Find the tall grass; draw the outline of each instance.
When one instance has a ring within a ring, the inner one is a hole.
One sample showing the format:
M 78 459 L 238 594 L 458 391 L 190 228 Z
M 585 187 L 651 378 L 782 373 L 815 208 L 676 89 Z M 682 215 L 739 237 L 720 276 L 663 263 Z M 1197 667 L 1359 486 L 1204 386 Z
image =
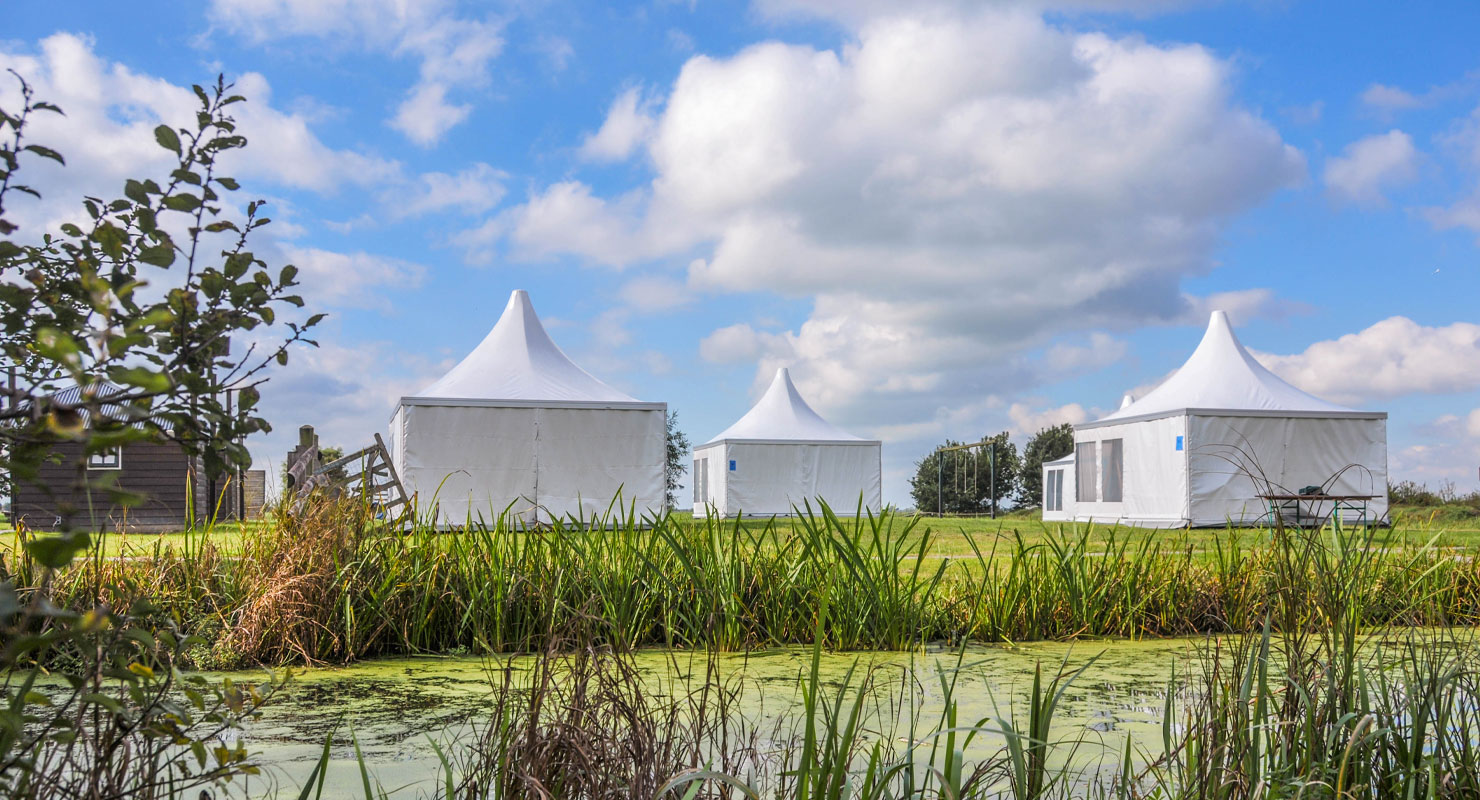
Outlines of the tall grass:
M 817 642 L 831 649 L 908 649 L 922 643 L 1246 633 L 1260 630 L 1269 618 L 1277 634 L 1314 626 L 1352 630 L 1375 625 L 1455 626 L 1480 621 L 1480 561 L 1471 553 L 1437 549 L 1421 541 L 1394 548 L 1393 533 L 1376 529 L 1224 533 L 1203 551 L 1163 534 L 1070 527 L 1033 542 L 1015 532 L 971 543 L 967 556 L 946 556 L 918 520 L 889 513 L 843 518 L 824 506 L 756 529 L 732 520 L 637 520 L 619 510 L 589 525 L 520 530 L 502 516 L 452 532 L 421 521 L 404 529 L 388 526 L 360 505 L 325 500 L 242 533 L 238 553 L 223 554 L 207 536 L 191 537 L 183 547 L 158 543 L 115 558 L 94 557 L 57 577 L 49 590 L 60 603 L 89 608 L 105 589 L 116 608 L 144 596 L 183 627 L 215 642 L 194 656 L 204 666 L 348 661 L 371 656 L 419 653 L 494 653 L 541 650 L 550 632 L 587 617 L 601 618 L 603 642 L 625 648 L 652 645 L 734 651 L 769 644 Z M 22 560 L 0 560 L 0 577 L 37 592 L 36 571 Z M 1348 636 L 1341 659 L 1354 658 L 1355 636 Z

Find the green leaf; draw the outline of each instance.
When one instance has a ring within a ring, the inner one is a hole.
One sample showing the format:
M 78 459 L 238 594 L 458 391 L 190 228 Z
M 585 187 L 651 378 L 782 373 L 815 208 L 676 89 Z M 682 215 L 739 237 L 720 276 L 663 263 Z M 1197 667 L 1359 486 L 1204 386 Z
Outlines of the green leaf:
M 163 204 L 166 208 L 177 211 L 188 212 L 193 211 L 201 205 L 200 199 L 194 195 L 183 193 L 181 194 L 173 195 L 165 199 Z
M 280 272 L 279 283 L 280 287 L 286 287 L 294 285 L 294 281 L 299 270 L 295 265 L 289 264 L 284 266 Z
M 222 177 L 217 179 L 217 181 L 220 185 L 228 190 L 234 191 L 239 189 L 239 184 L 235 179 L 228 177 Z
M 38 144 L 31 144 L 22 148 L 23 152 L 31 152 L 45 158 L 53 160 L 61 164 L 65 165 L 65 159 L 56 151 Z
M 181 155 L 181 144 L 178 136 L 175 131 L 166 125 L 160 125 L 155 128 L 154 132 L 156 140 L 161 146 L 173 152 L 177 155 Z
M 143 367 L 133 366 L 129 367 L 121 366 L 115 366 L 108 369 L 109 379 L 118 384 L 137 387 L 147 392 L 154 393 L 162 393 L 167 391 L 173 386 L 168 374 L 153 371 Z
M 25 542 L 24 547 L 27 553 L 38 562 L 49 569 L 56 570 L 66 566 L 80 552 L 88 548 L 90 544 L 90 535 L 85 531 L 73 531 L 47 536 L 38 536 Z
M 175 252 L 173 247 L 167 244 L 162 244 L 144 248 L 139 254 L 138 259 L 144 263 L 162 267 L 169 267 L 175 259 Z
M 124 192 L 126 197 L 138 204 L 147 205 L 149 202 L 148 194 L 143 184 L 133 178 L 126 181 Z

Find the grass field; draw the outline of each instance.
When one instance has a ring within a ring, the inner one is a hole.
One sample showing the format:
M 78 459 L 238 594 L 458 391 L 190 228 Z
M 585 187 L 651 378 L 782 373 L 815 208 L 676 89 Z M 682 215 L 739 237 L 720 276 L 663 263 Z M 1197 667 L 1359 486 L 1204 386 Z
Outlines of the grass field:
M 975 557 L 971 541 L 990 554 L 996 544 L 1000 558 L 1003 547 L 1020 537 L 1028 545 L 1042 545 L 1051 534 L 1062 536 L 1085 526 L 1043 521 L 1037 508 L 1007 512 L 994 519 L 986 517 L 947 517 L 921 516 L 915 527 L 914 536 L 932 536 L 931 556 L 937 558 Z M 1393 527 L 1380 538 L 1389 546 L 1400 549 L 1430 545 L 1440 548 L 1480 546 L 1480 509 L 1464 505 L 1402 506 L 1392 508 Z M 244 532 L 269 523 L 260 521 L 242 523 L 227 522 L 192 531 L 161 533 L 106 533 L 99 535 L 105 557 L 138 556 L 161 546 L 185 552 L 207 540 L 225 555 L 240 554 Z M 1096 523 L 1091 526 L 1091 539 L 1112 534 L 1152 534 L 1165 549 L 1191 550 L 1196 557 L 1210 557 L 1220 540 L 1226 542 L 1232 534 L 1248 545 L 1268 540 L 1267 530 L 1208 528 L 1184 530 L 1154 530 Z M 728 521 L 755 535 L 773 523 L 770 518 L 748 518 Z M 775 526 L 790 535 L 798 533 L 798 518 L 779 518 Z M 671 514 L 673 521 L 683 525 L 695 521 L 690 511 L 676 511 Z M 0 535 L 0 553 L 13 548 L 18 540 L 14 535 Z

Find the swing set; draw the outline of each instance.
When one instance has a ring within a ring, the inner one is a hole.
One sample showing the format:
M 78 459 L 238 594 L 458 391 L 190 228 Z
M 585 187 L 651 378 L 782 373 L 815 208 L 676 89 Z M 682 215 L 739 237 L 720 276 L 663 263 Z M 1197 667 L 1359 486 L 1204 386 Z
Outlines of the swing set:
M 944 464 L 948 453 L 953 453 L 956 460 L 953 478 L 953 487 L 958 495 L 966 494 L 974 499 L 980 486 L 980 469 L 982 450 L 987 450 L 990 506 L 990 518 L 997 519 L 997 509 L 995 457 L 995 441 L 981 441 L 976 443 L 941 447 L 936 450 L 938 472 L 937 489 L 937 515 L 944 516 Z M 968 457 L 971 461 L 969 481 L 965 467 Z

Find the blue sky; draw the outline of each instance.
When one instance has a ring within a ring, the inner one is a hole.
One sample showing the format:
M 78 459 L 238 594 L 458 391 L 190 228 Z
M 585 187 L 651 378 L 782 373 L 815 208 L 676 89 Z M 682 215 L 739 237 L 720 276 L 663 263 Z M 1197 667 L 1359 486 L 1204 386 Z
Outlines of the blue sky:
M 1129 2 L 1013 3 L 659 0 L 620 7 L 537 1 L 483 4 L 402 0 L 214 0 L 197 3 L 22 3 L 9 8 L 0 57 L 69 114 L 37 135 L 69 157 L 42 204 L 21 213 L 35 231 L 66 218 L 80 193 L 117 194 L 124 178 L 159 168 L 149 129 L 190 112 L 188 85 L 225 73 L 250 100 L 238 117 L 252 144 L 235 166 L 246 197 L 268 198 L 274 219 L 257 250 L 303 269 L 309 303 L 329 313 L 317 351 L 300 353 L 267 389 L 267 411 L 278 430 L 254 447 L 260 462 L 277 462 L 300 423 L 315 423 L 326 442 L 356 447 L 385 426 L 396 399 L 432 381 L 483 337 L 513 288 L 527 288 L 555 338 L 585 368 L 641 399 L 667 401 L 697 444 L 742 415 L 776 366 L 789 365 L 802 391 L 835 423 L 885 439 L 885 500 L 906 503 L 911 464 L 937 442 L 1092 418 L 1167 374 L 1193 349 L 1211 308 L 1229 309 L 1245 342 L 1296 385 L 1340 403 L 1388 411 L 1392 476 L 1476 488 L 1480 457 L 1480 7 L 1473 3 Z

